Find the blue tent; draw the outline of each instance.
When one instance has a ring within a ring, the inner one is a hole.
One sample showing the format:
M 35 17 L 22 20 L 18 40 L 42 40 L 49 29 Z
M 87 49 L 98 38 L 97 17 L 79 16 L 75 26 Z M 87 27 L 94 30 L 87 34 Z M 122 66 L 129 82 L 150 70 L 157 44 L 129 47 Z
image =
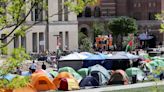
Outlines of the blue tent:
M 97 81 L 94 77 L 90 76 L 86 76 L 86 77 L 82 79 L 80 83 L 79 82 L 80 87 L 92 87 L 99 86 L 99 84 L 98 79 Z
M 105 59 L 102 55 L 96 54 L 92 54 L 94 55 L 90 56 L 87 58 L 83 60 L 83 68 L 87 68 L 94 65 L 98 64 L 102 65 L 105 60 Z

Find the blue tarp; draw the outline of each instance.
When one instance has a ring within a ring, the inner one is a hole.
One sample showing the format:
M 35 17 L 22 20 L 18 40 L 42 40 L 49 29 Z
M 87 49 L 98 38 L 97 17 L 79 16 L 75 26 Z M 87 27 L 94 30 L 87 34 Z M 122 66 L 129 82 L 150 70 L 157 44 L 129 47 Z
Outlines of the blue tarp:
M 13 81 L 11 80 L 13 79 L 17 76 L 13 74 L 8 74 L 3 77 L 9 81 Z

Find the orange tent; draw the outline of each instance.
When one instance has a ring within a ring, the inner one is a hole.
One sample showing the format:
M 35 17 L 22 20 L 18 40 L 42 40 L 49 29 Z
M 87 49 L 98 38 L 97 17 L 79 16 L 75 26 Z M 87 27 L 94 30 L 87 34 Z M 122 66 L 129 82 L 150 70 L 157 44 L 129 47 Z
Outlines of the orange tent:
M 37 91 L 41 91 L 52 90 L 56 90 L 57 88 L 56 87 L 48 77 L 44 74 L 37 73 L 39 74 L 32 74 L 32 78 L 30 79 L 32 79 L 31 84 L 33 87 L 34 85 L 34 89 L 35 87 Z
M 22 88 L 18 88 L 13 90 L 13 92 L 37 92 L 37 91 L 33 86 L 29 85 L 29 86 Z
M 54 78 L 53 83 L 57 86 L 55 87 L 59 88 L 61 79 L 64 78 L 74 78 L 70 73 L 66 72 L 61 72 L 61 74 L 60 72 L 56 78 Z

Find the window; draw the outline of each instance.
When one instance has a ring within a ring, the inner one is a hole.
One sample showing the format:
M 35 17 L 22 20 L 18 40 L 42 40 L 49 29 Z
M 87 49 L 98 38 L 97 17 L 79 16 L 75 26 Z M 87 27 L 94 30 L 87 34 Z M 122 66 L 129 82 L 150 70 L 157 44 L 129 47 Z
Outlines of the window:
M 14 34 L 14 48 L 18 48 L 19 46 L 19 37 Z
M 44 51 L 44 43 L 45 45 L 44 38 L 44 34 L 45 33 L 41 32 L 39 34 L 39 51 L 42 52 Z
M 26 37 L 25 36 L 21 36 L 21 47 L 26 48 Z
M 63 48 L 63 33 L 61 32 L 59 32 L 59 42 L 58 40 L 59 44 L 58 44 L 61 49 Z
M 32 42 L 33 52 L 37 52 L 37 47 L 38 49 L 37 42 L 37 33 L 33 33 L 32 36 Z
M 62 0 L 58 0 L 58 21 L 62 21 L 63 13 L 62 4 Z
M 156 3 L 154 1 L 153 6 L 154 7 L 156 7 Z
M 68 32 L 65 32 L 65 49 L 68 50 L 69 46 L 68 48 L 69 44 L 69 36 Z
M 64 5 L 64 21 L 68 21 L 68 16 L 69 10 L 68 12 L 68 7 Z M 64 2 L 67 2 L 69 0 L 64 0 Z
M 97 5 L 94 10 L 94 16 L 96 17 L 100 17 L 101 16 L 101 12 L 99 7 Z
M 133 6 L 136 7 L 137 5 L 135 2 Z
M 92 12 L 90 7 L 86 7 L 85 10 L 85 17 L 91 17 L 91 14 Z
M 31 13 L 32 17 L 32 21 L 42 21 L 43 19 L 43 5 L 42 7 L 40 3 L 36 3 L 36 4 L 33 10 L 32 11 L 32 15 Z M 33 3 L 32 4 L 33 6 Z
M 79 13 L 77 17 L 82 17 L 83 15 L 83 13 Z
M 153 6 L 152 5 L 151 1 L 150 3 L 149 1 L 149 7 Z
M 141 3 L 138 3 L 138 7 L 141 7 Z

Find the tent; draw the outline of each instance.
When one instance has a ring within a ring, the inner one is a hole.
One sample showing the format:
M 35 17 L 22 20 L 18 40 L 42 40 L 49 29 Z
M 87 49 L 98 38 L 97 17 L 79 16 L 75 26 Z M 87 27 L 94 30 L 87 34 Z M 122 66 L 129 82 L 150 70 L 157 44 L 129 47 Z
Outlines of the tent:
M 32 74 L 31 83 L 32 87 L 33 85 L 35 89 L 36 88 L 37 91 L 43 91 L 52 90 L 56 90 L 57 88 L 48 77 L 44 74 L 39 73 L 37 74 Z
M 59 59 L 60 61 L 69 60 L 83 60 L 87 58 L 87 56 L 80 54 L 76 52 L 73 53 L 66 56 L 64 56 Z
M 40 70 L 37 70 L 33 73 L 36 74 L 44 74 L 50 78 L 52 78 L 52 76 L 46 71 L 42 69 L 38 69 Z
M 55 87 L 59 88 L 61 79 L 64 78 L 74 78 L 71 73 L 66 72 L 62 72 L 58 74 L 56 78 L 54 78 L 53 83 L 57 86 Z
M 76 90 L 80 89 L 78 82 L 78 81 L 73 78 L 62 78 L 60 82 L 59 88 L 57 89 L 61 90 L 66 91 Z
M 80 82 L 82 78 L 73 68 L 69 67 L 64 67 L 59 69 L 59 73 L 64 72 L 69 72 L 70 73 Z
M 86 87 L 91 86 L 92 87 L 99 86 L 99 84 L 98 79 L 97 81 L 94 77 L 90 76 L 86 76 L 86 77 L 82 79 L 79 85 L 81 86 L 79 87 Z
M 87 68 L 82 68 L 77 71 L 83 78 L 87 76 L 88 76 L 89 72 L 89 69 Z
M 33 86 L 29 85 L 27 87 L 19 88 L 14 89 L 13 92 L 37 92 L 37 91 Z
M 50 76 L 51 74 L 54 79 L 58 74 L 58 72 L 51 70 L 50 72 Z
M 109 79 L 109 84 L 124 84 L 125 85 L 129 83 L 128 77 L 125 71 L 121 70 L 118 70 L 114 71 L 114 72 L 111 76 L 110 81 Z
M 146 40 L 149 40 L 153 38 L 153 36 L 151 36 L 145 33 L 143 33 L 138 36 L 139 40 L 144 40 L 142 41 Z
M 93 76 L 94 78 L 98 80 L 100 86 L 101 85 L 105 85 L 108 81 L 110 78 L 110 74 L 109 76 L 108 70 L 106 70 L 103 66 L 96 64 L 98 65 L 95 65 L 89 68 L 89 75 Z
M 132 67 L 127 69 L 126 68 L 126 72 L 129 77 L 132 77 L 134 75 L 143 75 L 144 74 L 142 70 L 138 68 L 134 67 Z

